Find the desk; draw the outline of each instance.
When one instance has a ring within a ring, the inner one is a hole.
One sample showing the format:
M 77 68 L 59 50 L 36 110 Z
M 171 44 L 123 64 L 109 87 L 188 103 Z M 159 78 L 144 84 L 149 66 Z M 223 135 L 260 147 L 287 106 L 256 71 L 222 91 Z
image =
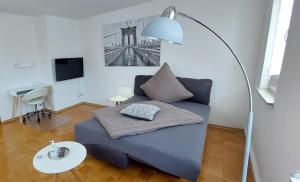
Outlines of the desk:
M 17 88 L 11 89 L 8 90 L 8 94 L 13 98 L 12 115 L 12 118 L 15 118 L 17 107 L 19 110 L 20 115 L 19 117 L 20 123 L 24 123 L 22 121 L 22 97 L 27 93 L 35 89 L 40 88 L 47 88 L 51 93 L 52 91 L 52 87 L 51 85 L 43 84 L 33 84 L 35 85 L 31 85 Z M 47 98 L 46 98 L 53 112 L 54 112 L 54 109 L 52 101 L 49 94 Z

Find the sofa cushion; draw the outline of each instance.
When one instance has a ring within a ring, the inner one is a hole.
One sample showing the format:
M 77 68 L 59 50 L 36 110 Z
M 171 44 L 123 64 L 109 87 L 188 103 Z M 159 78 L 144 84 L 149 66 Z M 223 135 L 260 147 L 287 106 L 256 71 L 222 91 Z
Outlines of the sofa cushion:
M 145 92 L 148 97 L 153 100 L 156 100 L 167 103 L 171 103 L 180 101 L 193 97 L 193 94 L 184 87 L 177 79 L 172 72 L 168 64 L 166 62 L 157 73 L 147 81 L 147 82 L 140 86 Z
M 126 116 L 133 118 L 149 121 L 151 121 L 153 120 L 155 115 L 160 111 L 160 108 L 158 106 L 149 104 L 140 104 L 136 103 L 128 106 L 121 110 L 120 113 Z
M 210 101 L 210 97 L 212 84 L 212 80 L 208 79 L 197 79 L 187 78 L 177 77 L 178 81 L 183 85 L 184 85 L 186 89 L 190 91 L 194 95 L 192 98 L 186 99 L 188 101 L 208 105 Z M 139 96 L 146 96 L 145 92 L 140 88 L 140 86 L 149 80 L 152 76 L 150 75 L 138 75 L 135 77 L 134 94 L 134 95 Z

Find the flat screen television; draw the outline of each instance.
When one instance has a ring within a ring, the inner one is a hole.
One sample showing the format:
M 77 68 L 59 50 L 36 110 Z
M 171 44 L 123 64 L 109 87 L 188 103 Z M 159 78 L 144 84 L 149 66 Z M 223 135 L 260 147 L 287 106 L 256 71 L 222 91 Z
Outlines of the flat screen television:
M 76 78 L 79 78 L 84 76 L 83 65 L 83 58 L 81 57 L 77 57 L 79 58 L 61 58 L 55 59 L 55 67 L 56 77 L 56 81 L 61 81 L 68 80 Z

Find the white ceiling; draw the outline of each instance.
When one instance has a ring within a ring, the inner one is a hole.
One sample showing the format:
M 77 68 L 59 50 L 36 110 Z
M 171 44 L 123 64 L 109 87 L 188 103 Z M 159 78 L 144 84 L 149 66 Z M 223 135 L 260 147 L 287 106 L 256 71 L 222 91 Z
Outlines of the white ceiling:
M 29 16 L 39 16 L 47 14 L 75 19 L 81 19 L 100 14 L 140 4 L 152 1 L 153 0 L 0 0 L 0 11 L 4 12 L 17 14 Z

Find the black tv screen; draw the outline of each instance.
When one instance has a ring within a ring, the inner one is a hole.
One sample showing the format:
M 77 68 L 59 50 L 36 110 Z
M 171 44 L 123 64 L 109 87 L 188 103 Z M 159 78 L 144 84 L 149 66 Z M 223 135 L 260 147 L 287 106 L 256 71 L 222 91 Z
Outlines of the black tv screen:
M 66 80 L 83 77 L 84 76 L 83 67 L 83 58 L 81 57 L 77 57 L 79 58 L 63 58 L 55 59 L 55 67 L 56 77 L 56 81 L 61 81 Z

